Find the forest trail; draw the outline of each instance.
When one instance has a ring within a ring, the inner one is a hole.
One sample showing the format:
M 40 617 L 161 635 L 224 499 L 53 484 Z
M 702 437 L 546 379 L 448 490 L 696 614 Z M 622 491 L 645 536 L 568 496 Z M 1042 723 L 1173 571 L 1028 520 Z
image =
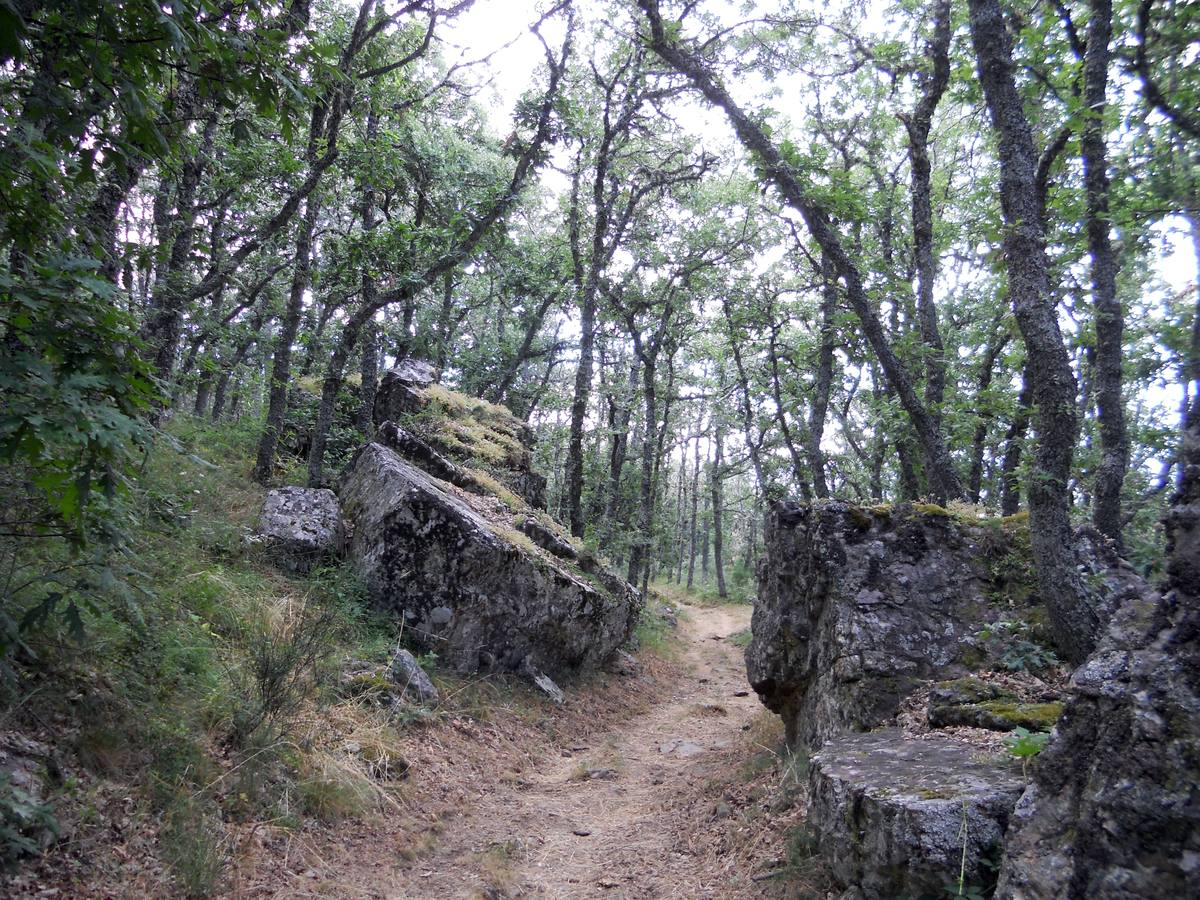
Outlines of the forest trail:
M 689 835 L 680 832 L 692 820 L 672 803 L 687 787 L 712 774 L 715 751 L 729 748 L 761 707 L 747 686 L 741 649 L 727 638 L 749 627 L 750 606 L 689 607 L 679 623 L 683 652 L 677 681 L 660 704 L 551 758 L 527 773 L 523 782 L 485 795 L 471 812 L 442 835 L 437 852 L 414 868 L 412 880 L 396 886 L 398 897 L 591 897 L 646 898 L 725 895 L 717 885 L 697 886 L 698 864 L 685 850 Z M 483 860 L 485 881 L 481 884 L 477 863 Z
M 508 744 L 493 731 L 464 724 L 456 741 L 442 747 L 456 774 L 445 781 L 440 799 L 426 794 L 408 813 L 342 832 L 340 842 L 261 847 L 270 861 L 234 896 L 397 898 L 645 898 L 758 896 L 735 889 L 731 881 L 748 884 L 745 862 L 715 849 L 709 837 L 735 823 L 714 784 L 726 779 L 755 751 L 753 722 L 763 711 L 746 682 L 742 648 L 728 638 L 749 628 L 750 606 L 685 607 L 677 630 L 678 657 L 657 673 L 571 691 L 561 731 L 552 739 Z

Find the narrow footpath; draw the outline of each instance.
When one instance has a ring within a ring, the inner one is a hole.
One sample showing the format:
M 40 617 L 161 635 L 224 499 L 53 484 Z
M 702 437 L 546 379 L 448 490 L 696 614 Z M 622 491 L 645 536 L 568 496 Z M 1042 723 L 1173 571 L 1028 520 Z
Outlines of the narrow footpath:
M 350 824 L 333 839 L 295 839 L 283 847 L 271 840 L 259 848 L 261 866 L 233 892 L 238 897 L 455 898 L 746 898 L 768 896 L 770 873 L 781 865 L 787 814 L 761 812 L 766 791 L 759 788 L 755 803 L 744 802 L 755 776 L 774 780 L 778 733 L 746 682 L 742 646 L 729 638 L 749 628 L 750 606 L 685 607 L 676 637 L 679 654 L 652 674 L 582 686 L 568 693 L 568 708 L 552 720 L 556 730 L 549 739 L 514 735 L 512 726 L 461 721 L 438 733 L 424 732 L 425 753 L 410 776 L 426 788 L 393 814 L 360 826 Z

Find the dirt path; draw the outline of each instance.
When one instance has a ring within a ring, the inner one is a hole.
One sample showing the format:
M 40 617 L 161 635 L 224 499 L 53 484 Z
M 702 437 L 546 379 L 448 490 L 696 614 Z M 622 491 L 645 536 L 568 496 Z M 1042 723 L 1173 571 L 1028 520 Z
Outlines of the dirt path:
M 680 800 L 713 806 L 720 798 L 704 798 L 694 785 L 711 777 L 723 751 L 729 748 L 761 708 L 746 684 L 741 648 L 725 639 L 749 626 L 749 607 L 688 608 L 679 628 L 684 647 L 679 679 L 665 701 L 605 732 L 540 763 L 517 782 L 481 796 L 468 813 L 448 826 L 434 850 L 387 890 L 388 897 L 605 897 L 638 898 L 725 896 L 717 886 L 697 886 L 697 861 L 688 855 L 686 827 L 694 817 L 680 813 Z

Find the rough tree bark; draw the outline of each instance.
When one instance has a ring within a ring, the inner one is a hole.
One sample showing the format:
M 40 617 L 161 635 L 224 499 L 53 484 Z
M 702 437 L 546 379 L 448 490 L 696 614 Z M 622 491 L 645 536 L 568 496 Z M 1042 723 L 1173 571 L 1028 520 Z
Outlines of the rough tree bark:
M 1033 470 L 1028 484 L 1031 542 L 1039 583 L 1057 645 L 1067 660 L 1078 664 L 1089 654 L 1106 623 L 1095 600 L 1081 580 L 1076 564 L 1070 518 L 1069 478 L 1078 429 L 1075 405 L 1077 385 L 1057 319 L 1057 311 L 1049 283 L 1047 254 L 1036 183 L 1037 158 L 1029 125 L 1015 79 L 1012 45 L 999 0 L 969 0 L 970 27 L 984 95 L 997 138 L 1001 172 L 1000 199 L 1006 229 L 1003 244 L 1010 292 L 1017 321 L 1027 348 L 1037 435 Z
M 1117 260 L 1110 238 L 1109 191 L 1104 124 L 1112 26 L 1112 0 L 1092 0 L 1083 73 L 1084 122 L 1080 139 L 1086 193 L 1088 246 L 1091 257 L 1092 294 L 1096 332 L 1094 384 L 1101 455 L 1095 475 L 1093 517 L 1095 527 L 1121 547 L 1121 492 L 1128 465 L 1129 451 L 1122 394 L 1123 312 L 1116 290 Z
M 931 170 L 928 145 L 933 116 L 949 82 L 950 71 L 949 50 L 951 35 L 951 0 L 937 0 L 933 7 L 934 33 L 926 45 L 926 56 L 931 69 L 916 76 L 921 95 L 912 115 L 900 116 L 908 135 L 912 188 L 912 211 L 913 245 L 917 274 L 917 314 L 923 341 L 926 346 L 926 372 L 925 403 L 935 426 L 940 430 L 946 379 L 945 348 L 940 334 L 933 292 L 937 269 L 934 247 Z M 939 502 L 946 502 L 949 487 L 941 484 L 935 469 L 931 485 Z
M 259 443 L 253 477 L 262 484 L 268 483 L 273 474 L 279 438 L 287 411 L 287 393 L 290 379 L 292 346 L 296 337 L 303 309 L 304 296 L 311 283 L 313 241 L 319 206 L 316 195 L 310 195 L 305 202 L 306 207 L 296 242 L 294 273 L 288 299 L 274 351 L 270 381 L 267 417 Z

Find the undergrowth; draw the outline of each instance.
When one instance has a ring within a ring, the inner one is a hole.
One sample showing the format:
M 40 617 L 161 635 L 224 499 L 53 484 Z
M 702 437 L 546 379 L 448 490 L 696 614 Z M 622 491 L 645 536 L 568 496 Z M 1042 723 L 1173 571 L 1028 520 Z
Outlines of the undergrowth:
M 345 658 L 383 663 L 396 640 L 388 626 L 367 613 L 361 585 L 347 570 L 335 567 L 297 579 L 279 573 L 249 536 L 264 492 L 246 477 L 252 462 L 255 423 L 211 425 L 181 417 L 157 441 L 138 480 L 122 498 L 126 531 L 113 540 L 100 564 L 82 565 L 72 547 L 53 539 L 4 544 L 7 569 L 72 573 L 49 583 L 35 579 L 5 597 L 11 615 L 25 627 L 6 659 L 4 728 L 22 730 L 65 746 L 86 776 L 130 784 L 136 819 L 157 830 L 159 851 L 179 896 L 202 897 L 219 890 L 229 854 L 228 825 L 240 821 L 298 822 L 297 812 L 331 822 L 357 816 L 381 803 L 381 787 L 369 777 L 370 760 L 340 765 L 297 737 L 303 718 L 338 701 L 338 681 Z M 29 822 L 52 825 L 51 805 L 66 811 L 82 803 L 83 786 L 67 782 L 41 805 L 12 790 L 0 797 L 0 848 L 5 862 L 37 851 L 25 836 Z M 47 735 L 41 723 L 61 722 Z

